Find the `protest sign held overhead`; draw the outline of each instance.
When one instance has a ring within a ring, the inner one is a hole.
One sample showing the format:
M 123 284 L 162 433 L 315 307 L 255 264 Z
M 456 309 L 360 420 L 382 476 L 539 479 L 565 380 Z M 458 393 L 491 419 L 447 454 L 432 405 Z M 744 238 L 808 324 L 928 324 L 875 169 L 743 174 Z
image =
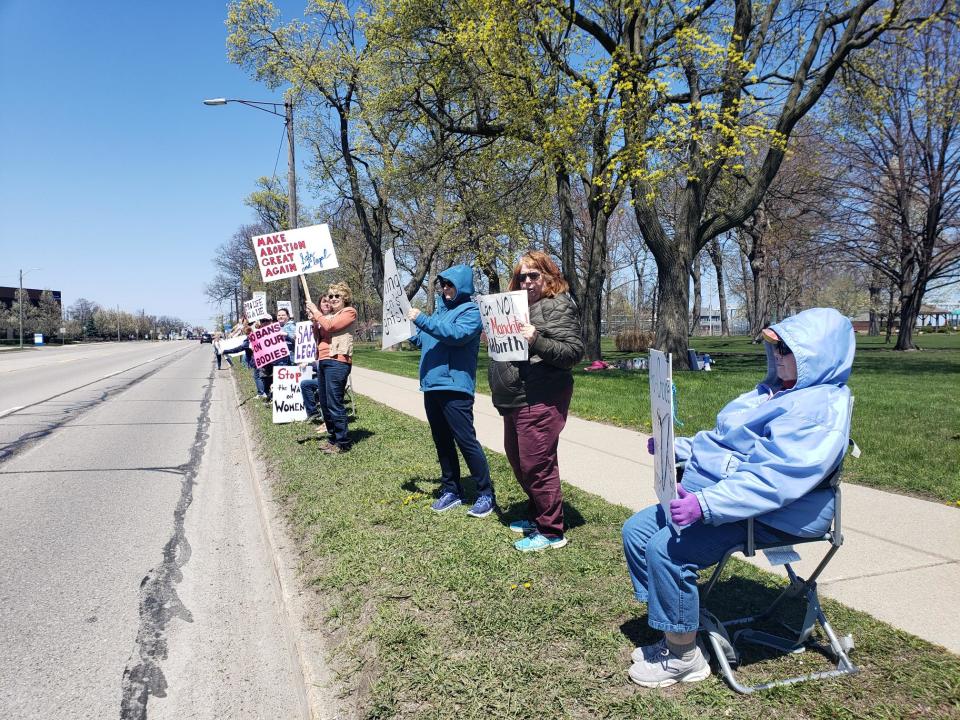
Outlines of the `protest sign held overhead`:
M 273 410 L 273 424 L 279 424 L 306 420 L 307 416 L 300 387 L 300 383 L 302 375 L 300 368 L 293 366 L 274 366 L 273 370 L 272 400 Z
M 652 433 L 654 440 L 654 474 L 655 492 L 667 518 L 670 517 L 670 501 L 677 498 L 674 439 L 673 410 L 672 356 L 651 348 L 649 352 L 649 385 L 651 404 Z M 680 531 L 679 527 L 674 525 L 675 530 Z
M 246 339 L 245 335 L 232 338 L 225 338 L 219 341 L 219 351 L 222 353 L 233 353 L 240 352 L 243 348 L 243 344 Z
M 253 322 L 262 318 L 266 318 L 270 317 L 266 308 L 266 300 L 265 293 L 254 293 L 251 300 L 244 301 L 244 314 L 249 322 Z
M 285 357 L 290 356 L 281 324 L 275 322 L 252 331 L 249 335 L 250 346 L 253 352 L 255 366 L 259 368 Z
M 529 322 L 529 311 L 526 291 L 519 290 L 511 292 L 489 295 L 482 295 L 477 298 L 490 358 L 499 361 L 528 361 L 529 353 L 528 344 L 522 334 L 522 326 Z
M 403 288 L 397 268 L 393 248 L 384 255 L 384 278 L 383 301 L 382 334 L 382 345 L 383 349 L 410 338 L 415 334 L 416 329 L 412 322 L 406 318 L 411 306 Z
M 300 365 L 314 362 L 317 358 L 317 345 L 312 322 L 308 321 L 296 323 L 294 359 L 295 364 Z
M 292 301 L 279 300 L 276 302 L 277 314 L 281 310 L 286 310 L 289 316 L 293 317 L 292 306 Z
M 328 226 L 323 224 L 251 237 L 262 279 L 268 282 L 293 276 L 337 268 L 338 263 Z

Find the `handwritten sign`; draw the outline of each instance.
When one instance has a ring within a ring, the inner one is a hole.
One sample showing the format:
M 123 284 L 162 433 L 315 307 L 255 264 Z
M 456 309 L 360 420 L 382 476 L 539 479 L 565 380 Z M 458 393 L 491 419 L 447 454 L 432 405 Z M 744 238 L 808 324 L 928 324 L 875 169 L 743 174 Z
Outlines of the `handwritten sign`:
M 292 301 L 278 300 L 276 304 L 278 314 L 280 310 L 285 309 L 291 318 L 293 314 L 292 309 Z
M 305 321 L 296 323 L 294 362 L 298 365 L 306 364 L 314 362 L 317 358 L 317 346 L 313 328 L 313 323 L 309 321 Z
M 289 356 L 289 352 L 281 324 L 275 322 L 260 328 L 255 329 L 249 334 L 250 346 L 254 355 L 254 363 L 258 369 L 268 364 Z
M 416 329 L 412 322 L 406 318 L 411 306 L 402 285 L 396 264 L 394 252 L 392 248 L 384 254 L 384 278 L 382 328 L 382 350 L 415 335 Z
M 262 297 L 258 293 L 254 293 L 254 297 L 250 300 L 244 301 L 244 314 L 248 321 L 253 322 L 262 318 L 269 317 L 266 308 L 266 302 L 265 293 Z
M 522 334 L 521 327 L 529 321 L 529 314 L 526 290 L 479 296 L 478 302 L 490 358 L 499 361 L 524 361 L 529 359 L 529 350 L 528 345 Z
M 670 516 L 669 502 L 676 498 L 676 481 L 672 389 L 672 356 L 650 348 L 649 355 L 649 384 L 651 403 L 651 415 L 655 448 L 654 461 L 654 476 L 655 492 L 668 519 Z M 674 524 L 675 529 L 679 532 L 680 528 Z
M 328 226 L 323 224 L 251 237 L 262 279 L 268 282 L 293 276 L 337 268 L 338 263 Z
M 279 424 L 306 420 L 307 416 L 300 387 L 300 383 L 302 374 L 300 368 L 293 366 L 274 366 L 273 370 L 272 403 L 273 407 L 272 418 L 274 424 Z

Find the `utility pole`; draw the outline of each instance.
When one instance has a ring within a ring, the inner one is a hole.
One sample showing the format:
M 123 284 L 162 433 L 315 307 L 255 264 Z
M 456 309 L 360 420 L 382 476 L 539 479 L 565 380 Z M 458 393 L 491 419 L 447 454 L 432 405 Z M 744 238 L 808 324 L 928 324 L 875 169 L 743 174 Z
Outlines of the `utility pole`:
M 117 306 L 117 338 L 118 344 L 120 341 L 120 309 L 118 304 Z
M 288 225 L 290 230 L 296 229 L 298 225 L 298 211 L 296 189 L 295 153 L 293 117 L 293 101 L 289 99 L 284 102 L 285 112 L 285 120 L 288 143 Z M 300 276 L 290 277 L 290 295 L 293 312 L 294 321 L 299 322 L 301 318 L 300 311 L 300 289 L 298 284 Z
M 19 272 L 19 296 L 18 300 L 19 316 L 19 345 L 21 351 L 23 348 L 23 280 L 22 282 L 23 274 L 22 267 Z
M 218 106 L 225 105 L 231 102 L 238 103 L 284 118 L 288 142 L 288 229 L 292 230 L 298 228 L 298 212 L 296 192 L 295 152 L 293 120 L 293 100 L 287 100 L 283 103 L 284 109 L 283 115 L 278 110 L 281 104 L 267 101 L 255 101 L 240 99 L 213 98 L 203 100 L 203 104 L 209 106 Z M 293 320 L 299 321 L 301 317 L 300 308 L 300 289 L 298 282 L 301 276 L 289 278 Z M 239 302 L 237 307 L 239 315 Z

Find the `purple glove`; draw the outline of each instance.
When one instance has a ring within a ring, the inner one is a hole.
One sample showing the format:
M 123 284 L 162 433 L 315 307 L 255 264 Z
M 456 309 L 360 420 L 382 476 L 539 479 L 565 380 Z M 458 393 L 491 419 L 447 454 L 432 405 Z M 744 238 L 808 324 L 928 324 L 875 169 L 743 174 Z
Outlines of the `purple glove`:
M 681 484 L 677 484 L 677 490 L 679 498 L 675 499 L 670 502 L 670 509 L 671 519 L 674 524 L 678 526 L 686 526 L 692 524 L 701 519 L 703 514 L 698 499 L 695 494 L 687 492 Z
M 655 454 L 655 446 L 654 437 L 649 437 L 647 443 L 647 448 L 648 454 L 653 455 Z

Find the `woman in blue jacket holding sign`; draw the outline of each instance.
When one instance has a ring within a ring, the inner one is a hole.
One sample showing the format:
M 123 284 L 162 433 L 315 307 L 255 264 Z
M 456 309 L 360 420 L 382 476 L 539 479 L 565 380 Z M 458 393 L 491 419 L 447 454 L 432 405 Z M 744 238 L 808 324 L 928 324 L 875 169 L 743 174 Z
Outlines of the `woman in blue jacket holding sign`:
M 756 518 L 755 535 L 757 542 L 789 544 L 797 538 L 819 537 L 829 530 L 834 510 L 834 492 L 818 485 L 842 460 L 847 444 L 851 394 L 847 386 L 855 351 L 855 337 L 849 320 L 832 308 L 813 308 L 765 329 L 767 376 L 755 389 L 743 394 L 721 409 L 714 429 L 675 440 L 676 461 L 684 465 L 682 484 L 677 486 L 678 498 L 670 502 L 670 519 L 658 503 L 630 517 L 623 527 L 624 551 L 637 600 L 647 603 L 649 627 L 665 632 L 662 642 L 634 650 L 629 678 L 644 687 L 660 687 L 705 679 L 711 670 L 695 639 L 699 624 L 698 570 L 717 563 L 728 549 L 746 541 L 746 519 Z M 679 535 L 670 526 L 670 521 L 683 529 Z
M 495 499 L 487 460 L 476 436 L 473 417 L 473 410 L 477 361 L 482 324 L 478 307 L 471 300 L 474 290 L 472 269 L 465 265 L 455 265 L 439 274 L 437 281 L 443 305 L 431 316 L 412 308 L 408 315 L 418 330 L 410 342 L 422 350 L 419 368 L 420 388 L 424 395 L 424 403 L 441 469 L 441 495 L 431 506 L 434 511 L 443 512 L 461 505 L 463 497 L 457 449 L 458 445 L 476 482 L 478 497 L 467 514 L 476 517 L 486 517 L 495 509 Z

